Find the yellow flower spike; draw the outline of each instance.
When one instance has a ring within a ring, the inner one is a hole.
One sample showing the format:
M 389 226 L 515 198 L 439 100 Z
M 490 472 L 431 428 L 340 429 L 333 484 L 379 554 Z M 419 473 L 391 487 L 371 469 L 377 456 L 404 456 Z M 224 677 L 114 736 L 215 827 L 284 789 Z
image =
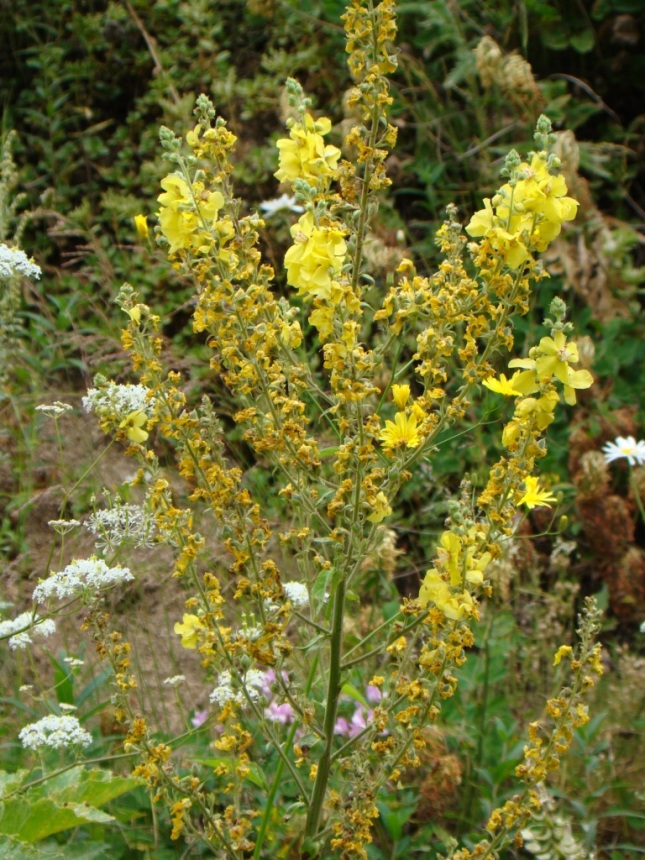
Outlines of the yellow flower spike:
M 347 251 L 347 247 L 341 231 L 335 228 L 319 228 L 315 226 L 313 213 L 307 211 L 290 230 L 295 244 L 288 249 L 284 261 L 287 271 L 287 282 L 298 289 L 300 295 L 307 294 L 323 299 L 331 299 L 334 286 L 334 279 L 340 275 Z
M 384 519 L 392 513 L 392 509 L 389 504 L 387 497 L 383 492 L 379 492 L 376 497 L 372 505 L 373 509 L 373 513 L 367 517 L 368 521 L 376 524 L 380 523 Z
M 380 438 L 384 445 L 385 450 L 389 450 L 397 448 L 408 447 L 413 448 L 418 446 L 421 440 L 418 431 L 417 420 L 415 416 L 407 416 L 402 412 L 398 412 L 395 417 L 395 421 L 386 421 L 384 429 L 380 432 Z
M 181 644 L 184 648 L 194 650 L 197 646 L 199 631 L 208 629 L 198 616 L 192 614 L 184 613 L 182 622 L 176 622 L 174 626 L 174 632 L 181 637 Z
M 159 219 L 162 233 L 169 242 L 171 255 L 179 250 L 196 249 L 203 243 L 205 237 L 203 231 L 205 221 L 207 229 L 213 229 L 218 212 L 224 204 L 224 198 L 220 191 L 208 192 L 201 183 L 196 183 L 192 189 L 184 179 L 176 174 L 170 174 L 160 181 L 164 192 L 157 198 L 162 207 L 159 213 Z
M 394 384 L 392 386 L 392 397 L 393 401 L 399 410 L 404 410 L 410 396 L 410 386 L 406 384 L 402 385 Z
M 124 418 L 119 425 L 119 429 L 124 429 L 128 438 L 133 442 L 140 444 L 148 438 L 149 434 L 143 427 L 147 422 L 147 418 L 146 413 L 142 410 L 136 410 Z
M 522 392 L 517 390 L 514 386 L 514 381 L 519 374 L 515 374 L 510 380 L 506 378 L 505 374 L 501 373 L 499 378 L 494 377 L 490 377 L 484 380 L 482 384 L 491 391 L 507 396 L 516 396 L 521 395 Z
M 276 144 L 279 151 L 279 170 L 274 174 L 280 182 L 287 181 L 291 182 L 299 178 L 304 179 L 314 186 L 318 186 L 330 178 L 337 166 L 341 153 L 339 149 L 331 145 L 324 145 L 323 137 L 331 130 L 331 122 L 327 117 L 322 117 L 316 121 L 307 113 L 304 123 L 292 122 L 290 129 L 290 138 L 279 139 Z
M 138 236 L 144 241 L 148 239 L 149 233 L 147 221 L 147 217 L 142 214 L 136 214 L 133 219 Z
M 525 491 L 523 496 L 519 499 L 518 504 L 524 504 L 530 509 L 543 506 L 550 507 L 552 503 L 557 501 L 556 497 L 547 491 L 540 489 L 539 478 L 528 476 L 525 480 Z

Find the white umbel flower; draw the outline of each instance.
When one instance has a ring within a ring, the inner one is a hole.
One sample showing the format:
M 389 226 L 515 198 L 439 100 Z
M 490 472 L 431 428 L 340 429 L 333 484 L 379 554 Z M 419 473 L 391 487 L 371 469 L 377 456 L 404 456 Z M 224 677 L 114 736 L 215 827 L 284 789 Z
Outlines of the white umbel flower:
M 115 416 L 122 419 L 134 412 L 143 411 L 149 418 L 151 407 L 151 402 L 148 396 L 150 388 L 137 384 L 119 384 L 109 381 L 104 387 L 89 389 L 87 395 L 82 398 L 83 406 L 87 413 L 94 412 L 100 417 L 109 416 Z
M 283 583 L 283 589 L 287 597 L 294 607 L 299 608 L 303 608 L 309 605 L 309 595 L 306 585 L 296 582 Z
M 113 551 L 121 546 L 124 542 L 129 541 L 137 547 L 150 547 L 154 546 L 155 523 L 144 508 L 133 504 L 117 502 L 109 509 L 98 510 L 89 515 L 83 524 L 91 533 L 97 537 L 96 546 L 100 549 Z
M 233 690 L 231 671 L 224 671 L 219 676 L 218 683 L 209 696 L 210 702 L 222 707 L 229 703 L 234 703 L 239 705 L 243 704 L 244 700 L 242 694 Z
M 8 278 L 18 274 L 37 280 L 42 273 L 40 267 L 27 257 L 22 250 L 15 248 L 10 248 L 5 243 L 0 243 L 0 276 Z
M 91 735 L 83 728 L 76 717 L 68 715 L 61 716 L 49 715 L 34 723 L 28 725 L 20 731 L 19 738 L 24 748 L 36 751 L 47 747 L 55 749 L 62 749 L 74 745 L 88 746 L 92 741 Z
M 614 442 L 607 442 L 603 447 L 602 451 L 606 462 L 609 463 L 621 458 L 626 458 L 631 466 L 645 464 L 645 441 L 641 440 L 637 442 L 633 436 L 623 437 L 618 436 Z
M 109 567 L 103 560 L 95 558 L 72 561 L 63 571 L 55 573 L 37 585 L 33 593 L 33 598 L 36 603 L 44 603 L 50 598 L 54 597 L 61 599 L 73 597 L 83 592 L 89 592 L 90 596 L 94 596 L 102 589 L 133 580 L 133 576 L 128 568 L 120 567 Z
M 11 650 L 20 650 L 24 649 L 33 642 L 32 637 L 37 636 L 41 638 L 45 638 L 53 634 L 56 630 L 55 622 L 51 619 L 40 619 L 38 615 L 34 616 L 32 612 L 27 611 L 13 619 L 0 622 L 0 640 L 10 636 L 8 643 Z

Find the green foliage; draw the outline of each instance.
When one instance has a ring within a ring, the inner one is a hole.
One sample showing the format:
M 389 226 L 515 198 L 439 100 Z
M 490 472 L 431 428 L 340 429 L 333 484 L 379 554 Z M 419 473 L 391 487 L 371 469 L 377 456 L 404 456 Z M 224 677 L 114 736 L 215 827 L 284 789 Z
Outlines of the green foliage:
M 100 808 L 134 788 L 140 781 L 131 777 L 121 777 L 104 770 L 90 770 L 83 766 L 77 766 L 30 784 L 28 771 L 22 771 L 12 774 L 0 773 L 0 837 L 5 837 L 8 845 L 12 842 L 32 844 L 63 831 L 92 823 L 105 824 L 115 820 Z

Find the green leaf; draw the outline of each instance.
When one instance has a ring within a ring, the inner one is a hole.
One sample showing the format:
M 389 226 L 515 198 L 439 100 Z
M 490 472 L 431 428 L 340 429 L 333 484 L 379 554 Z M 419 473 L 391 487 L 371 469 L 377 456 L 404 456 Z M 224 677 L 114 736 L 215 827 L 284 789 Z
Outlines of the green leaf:
M 587 29 L 579 33 L 578 33 L 571 37 L 570 42 L 571 46 L 579 53 L 587 53 L 593 49 L 595 44 L 595 38 L 594 33 L 591 29 Z
M 364 706 L 368 708 L 368 703 L 364 695 L 359 690 L 349 683 L 345 683 L 342 687 L 340 692 L 350 697 Z
M 26 843 L 34 843 L 61 831 L 87 823 L 107 823 L 114 820 L 112 816 L 100 811 L 100 807 L 136 787 L 141 781 L 132 777 L 118 777 L 105 770 L 87 770 L 80 765 L 24 790 L 22 794 L 9 798 L 0 804 L 0 836 L 8 836 Z
M 0 812 L 0 835 L 9 836 L 26 843 L 34 843 L 54 834 L 90 822 L 105 823 L 113 821 L 113 817 L 87 804 L 60 804 L 54 799 L 44 797 L 34 801 L 29 798 L 27 794 L 10 799 L 3 803 Z
M 320 607 L 323 603 L 325 599 L 325 595 L 328 593 L 332 579 L 333 569 L 321 571 L 314 581 L 311 594 L 312 602 L 316 608 Z
M 248 764 L 249 772 L 245 778 L 245 779 L 249 781 L 264 792 L 268 791 L 268 784 L 264 772 L 254 761 Z
M 21 785 L 28 773 L 28 770 L 21 770 L 14 773 L 8 773 L 4 771 L 0 771 L 0 799 L 4 797 L 16 788 Z

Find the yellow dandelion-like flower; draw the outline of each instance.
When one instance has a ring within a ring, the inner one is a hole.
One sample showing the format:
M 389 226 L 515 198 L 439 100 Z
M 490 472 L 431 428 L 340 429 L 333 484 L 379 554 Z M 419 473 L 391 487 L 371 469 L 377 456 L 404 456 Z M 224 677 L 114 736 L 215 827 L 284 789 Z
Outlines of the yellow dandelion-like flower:
M 542 506 L 550 507 L 552 503 L 557 501 L 556 497 L 547 491 L 540 488 L 539 482 L 539 478 L 530 476 L 525 479 L 525 492 L 517 504 L 524 504 L 530 509 Z
M 517 396 L 521 394 L 514 386 L 514 380 L 520 374 L 516 374 L 509 380 L 502 372 L 498 378 L 494 377 L 490 377 L 484 380 L 482 384 L 490 390 L 505 396 Z
M 406 416 L 404 412 L 399 412 L 395 417 L 394 422 L 388 420 L 380 434 L 380 438 L 383 443 L 386 450 L 405 447 L 415 448 L 420 444 L 420 437 L 418 432 L 417 419 L 415 416 Z

